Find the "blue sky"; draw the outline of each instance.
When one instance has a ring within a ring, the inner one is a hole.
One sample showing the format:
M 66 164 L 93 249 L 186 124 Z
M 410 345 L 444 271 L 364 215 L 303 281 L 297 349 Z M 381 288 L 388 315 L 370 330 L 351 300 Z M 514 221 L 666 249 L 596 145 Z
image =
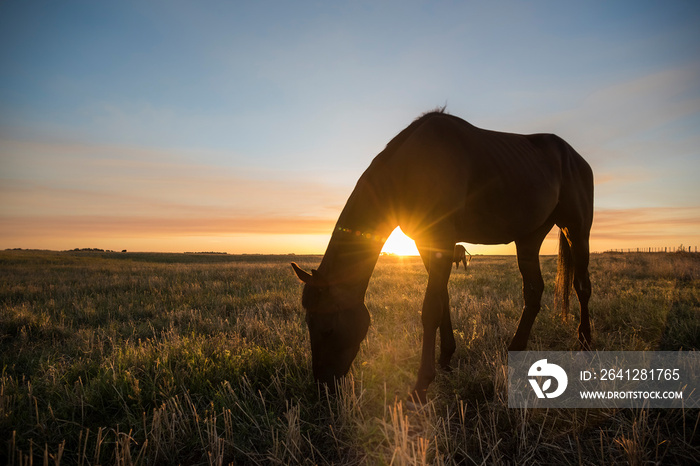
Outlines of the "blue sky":
M 447 104 L 448 111 L 482 127 L 510 132 L 554 132 L 569 141 L 592 165 L 597 179 L 593 248 L 700 245 L 700 32 L 700 4 L 692 1 L 571 2 L 379 1 L 367 2 L 15 1 L 0 1 L 0 222 L 0 247 L 50 248 L 95 247 L 144 250 L 224 250 L 230 252 L 323 252 L 335 219 L 360 174 L 386 143 L 421 112 Z

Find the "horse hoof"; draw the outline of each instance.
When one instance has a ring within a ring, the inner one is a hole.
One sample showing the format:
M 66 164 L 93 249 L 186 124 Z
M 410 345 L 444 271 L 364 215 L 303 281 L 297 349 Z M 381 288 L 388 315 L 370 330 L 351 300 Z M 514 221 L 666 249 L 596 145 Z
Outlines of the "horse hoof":
M 419 412 L 423 411 L 428 404 L 426 399 L 419 400 L 415 393 L 407 399 L 403 401 L 403 405 L 406 411 Z
M 453 369 L 449 364 L 440 364 L 440 368 L 444 371 L 448 373 L 450 373 L 454 370 Z
M 409 399 L 406 400 L 406 406 L 412 406 L 411 409 L 415 410 L 420 408 L 427 403 L 427 399 L 426 394 L 427 390 L 414 390 L 410 395 Z
M 414 412 L 420 411 L 423 407 L 423 405 L 419 403 L 416 403 L 412 401 L 408 400 L 407 400 L 403 403 L 407 411 L 411 411 Z

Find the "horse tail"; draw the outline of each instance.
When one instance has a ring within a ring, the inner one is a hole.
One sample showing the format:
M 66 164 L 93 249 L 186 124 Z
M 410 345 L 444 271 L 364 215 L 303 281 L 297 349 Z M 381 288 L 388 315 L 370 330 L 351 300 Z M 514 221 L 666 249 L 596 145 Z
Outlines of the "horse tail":
M 563 320 L 567 319 L 569 310 L 571 290 L 573 285 L 574 275 L 574 267 L 572 253 L 570 245 L 564 231 L 560 229 L 559 242 L 559 252 L 555 292 L 555 307 L 561 310 Z

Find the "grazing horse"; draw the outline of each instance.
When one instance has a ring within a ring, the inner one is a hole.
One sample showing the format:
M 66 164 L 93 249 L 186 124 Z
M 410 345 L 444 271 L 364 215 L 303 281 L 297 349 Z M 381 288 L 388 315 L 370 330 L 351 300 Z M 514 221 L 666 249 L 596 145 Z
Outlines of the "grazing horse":
M 429 276 L 422 308 L 423 344 L 417 379 L 412 396 L 421 402 L 426 402 L 426 392 L 436 373 L 436 331 L 440 330 L 440 366 L 448 369 L 455 345 L 449 309 L 448 285 L 455 243 L 462 242 L 477 244 L 505 244 L 515 241 L 519 268 L 523 282 L 524 309 L 509 347 L 511 351 L 525 350 L 532 325 L 539 310 L 544 285 L 539 262 L 539 251 L 544 238 L 555 224 L 560 228 L 557 292 L 565 316 L 572 284 L 579 299 L 581 315 L 577 338 L 585 350 L 591 343 L 588 303 L 591 293 L 588 270 L 590 230 L 593 216 L 593 176 L 591 168 L 575 150 L 559 137 L 549 134 L 520 135 L 480 129 L 455 116 L 437 110 L 421 116 L 392 139 L 361 176 L 340 215 L 318 270 L 308 273 L 292 263 L 296 275 L 305 283 L 302 298 L 310 337 L 313 373 L 317 382 L 328 384 L 332 391 L 334 383 L 348 372 L 369 327 L 370 315 L 364 301 L 366 290 L 384 242 L 394 228 L 399 225 L 415 241 Z
M 472 256 L 466 249 L 462 244 L 456 244 L 454 250 L 453 257 L 453 261 L 455 264 L 457 269 L 459 268 L 459 264 L 461 261 L 464 265 L 465 271 L 470 263 L 472 258 Z

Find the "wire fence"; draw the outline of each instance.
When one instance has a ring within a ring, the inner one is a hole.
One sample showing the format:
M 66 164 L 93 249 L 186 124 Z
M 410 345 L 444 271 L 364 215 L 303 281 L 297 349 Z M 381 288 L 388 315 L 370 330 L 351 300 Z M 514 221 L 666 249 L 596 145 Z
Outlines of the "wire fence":
M 606 253 L 660 253 L 677 252 L 698 253 L 698 246 L 687 246 L 681 245 L 674 247 L 652 247 L 611 249 L 604 251 Z

